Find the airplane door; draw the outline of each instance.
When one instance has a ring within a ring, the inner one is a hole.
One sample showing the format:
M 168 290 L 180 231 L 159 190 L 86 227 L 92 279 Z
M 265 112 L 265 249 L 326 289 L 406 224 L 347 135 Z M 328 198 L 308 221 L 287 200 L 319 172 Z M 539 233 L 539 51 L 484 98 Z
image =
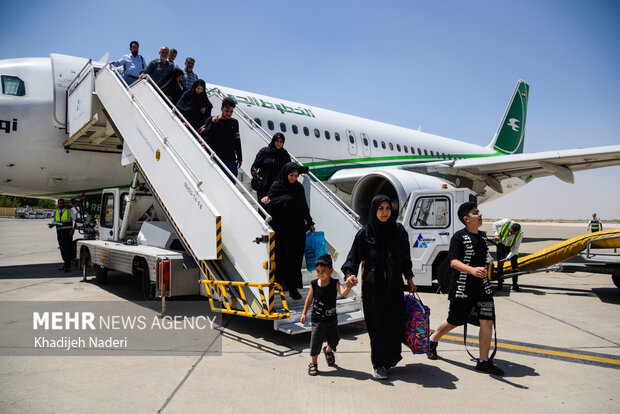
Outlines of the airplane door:
M 365 157 L 370 157 L 371 155 L 371 151 L 370 140 L 367 134 L 365 133 L 361 133 L 362 145 L 363 153 Z
M 350 155 L 357 155 L 357 149 L 356 138 L 354 132 L 350 130 L 347 130 L 346 133 L 347 133 L 348 147 L 348 148 Z

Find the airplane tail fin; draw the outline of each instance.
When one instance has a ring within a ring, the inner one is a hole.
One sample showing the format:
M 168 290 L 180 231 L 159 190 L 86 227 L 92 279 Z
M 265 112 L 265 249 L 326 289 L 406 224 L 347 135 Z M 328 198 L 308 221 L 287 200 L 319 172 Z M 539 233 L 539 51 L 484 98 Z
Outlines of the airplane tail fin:
M 525 127 L 527 112 L 527 104 L 529 97 L 529 84 L 523 80 L 519 80 L 503 118 L 496 132 L 493 140 L 488 146 L 502 154 L 517 154 L 523 152 L 525 133 Z

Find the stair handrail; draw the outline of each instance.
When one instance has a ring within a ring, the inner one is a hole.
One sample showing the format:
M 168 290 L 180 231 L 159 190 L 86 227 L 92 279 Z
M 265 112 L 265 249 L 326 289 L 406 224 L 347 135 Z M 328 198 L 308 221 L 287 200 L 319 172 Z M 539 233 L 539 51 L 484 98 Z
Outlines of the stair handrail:
M 359 223 L 361 217 L 347 205 L 330 189 L 310 171 L 307 174 L 312 180 L 315 185 L 320 188 L 321 191 L 327 194 L 329 200 L 332 205 L 345 211 L 354 221 Z M 237 105 L 235 112 L 240 113 L 243 120 L 249 127 L 258 131 L 259 132 L 258 136 L 268 145 L 271 141 L 270 135 L 262 126 L 258 124 Z M 217 86 L 208 90 L 208 94 L 217 94 L 222 99 L 228 96 L 221 91 Z M 304 165 L 298 159 L 289 153 L 291 159 L 300 165 Z
M 126 91 L 134 102 L 138 105 L 152 126 L 163 139 L 163 140 L 174 153 L 176 158 L 191 175 L 198 189 L 202 184 L 190 167 L 178 154 L 172 143 L 150 116 L 143 106 L 135 96 L 128 85 L 118 71 L 117 68 L 106 65 L 107 69 L 112 71 L 122 83 Z M 219 164 L 223 166 L 223 162 L 211 148 L 207 144 L 172 103 L 168 99 L 153 79 L 147 73 L 141 78 L 152 86 L 153 88 L 167 104 L 172 114 L 179 117 L 185 124 L 194 137 L 196 139 L 205 146 L 207 158 L 211 161 L 215 159 Z M 239 181 L 237 177 L 235 177 L 228 171 L 224 171 L 218 166 L 220 173 L 225 174 L 227 178 L 234 179 L 235 184 L 239 183 L 239 186 L 234 185 L 238 191 L 238 198 L 243 202 L 249 203 L 264 215 L 266 224 L 270 222 L 272 217 L 248 191 Z M 246 194 L 248 198 L 241 196 L 241 192 Z M 135 84 L 141 81 L 140 80 L 133 83 Z

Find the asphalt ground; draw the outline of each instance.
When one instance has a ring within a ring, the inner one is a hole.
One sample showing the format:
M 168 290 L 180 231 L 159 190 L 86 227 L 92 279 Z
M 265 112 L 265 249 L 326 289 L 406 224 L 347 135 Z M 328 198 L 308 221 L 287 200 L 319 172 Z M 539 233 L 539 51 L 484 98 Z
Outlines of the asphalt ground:
M 614 286 L 609 275 L 582 273 L 537 273 L 520 276 L 521 293 L 506 291 L 496 294 L 498 352 L 494 361 L 507 372 L 502 378 L 476 372 L 463 346 L 463 330 L 459 327 L 446 336 L 439 344 L 440 360 L 430 361 L 423 355 L 413 355 L 403 345 L 403 361 L 391 370 L 387 381 L 378 381 L 371 378 L 369 340 L 363 323 L 342 327 L 335 367 L 327 367 L 323 355 L 319 357 L 320 376 L 308 377 L 309 334 L 290 336 L 273 330 L 271 322 L 224 316 L 220 330 L 222 341 L 222 356 L 0 356 L 0 413 L 90 412 L 175 413 L 213 412 L 218 413 L 247 412 L 267 413 L 304 412 L 348 413 L 352 412 L 523 413 L 620 412 L 620 290 Z M 67 273 L 57 270 L 61 264 L 54 231 L 47 228 L 45 220 L 0 219 L 0 301 L 135 301 L 141 299 L 136 283 L 124 274 L 110 272 L 108 284 L 100 287 L 95 282 L 80 283 L 81 273 L 77 270 Z M 524 223 L 525 239 L 520 252 L 530 253 L 570 237 L 585 233 L 585 225 Z M 431 328 L 447 317 L 448 299 L 431 288 L 422 288 L 421 298 L 431 309 Z M 477 355 L 477 328 L 469 328 L 468 337 L 470 351 Z

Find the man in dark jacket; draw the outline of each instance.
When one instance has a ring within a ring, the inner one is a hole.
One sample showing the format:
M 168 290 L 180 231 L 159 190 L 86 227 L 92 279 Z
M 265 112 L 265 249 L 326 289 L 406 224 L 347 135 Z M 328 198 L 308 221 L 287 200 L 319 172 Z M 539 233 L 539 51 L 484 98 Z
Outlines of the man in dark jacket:
M 204 130 L 201 134 L 207 144 L 218 156 L 234 177 L 237 177 L 238 171 L 242 164 L 242 155 L 238 121 L 232 117 L 236 103 L 232 98 L 226 97 L 222 102 L 221 115 L 210 118 L 206 121 Z

